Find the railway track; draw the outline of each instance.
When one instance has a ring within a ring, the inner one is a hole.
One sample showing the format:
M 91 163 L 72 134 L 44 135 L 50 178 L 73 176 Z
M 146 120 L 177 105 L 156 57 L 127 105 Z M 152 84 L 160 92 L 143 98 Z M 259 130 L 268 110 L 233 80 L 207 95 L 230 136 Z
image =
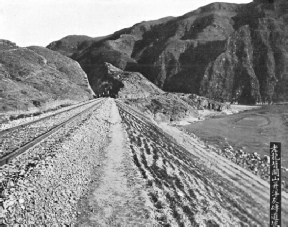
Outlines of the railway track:
M 99 166 L 101 156 L 99 151 L 106 143 L 106 138 L 110 125 L 109 120 L 110 118 L 111 100 L 103 99 L 99 99 L 72 115 L 67 113 L 66 121 L 63 121 L 55 126 L 49 133 L 41 135 L 29 143 L 28 147 L 21 147 L 25 151 L 21 155 L 15 154 L 8 163 L 0 167 L 0 226 L 15 226 L 21 224 L 24 226 L 51 226 L 58 225 L 73 226 L 80 214 L 77 203 L 87 196 L 90 189 L 90 185 L 95 176 L 95 171 Z
M 15 125 L 17 126 L 4 127 L 4 129 L 0 129 L 0 137 L 5 134 L 9 132 L 13 131 L 19 128 L 22 128 L 32 123 L 36 123 L 60 114 L 63 113 L 70 111 L 88 104 L 95 101 L 96 100 L 90 100 L 88 101 L 79 103 L 81 104 L 76 104 L 69 108 L 63 108 L 66 110 L 61 110 L 56 112 L 56 113 L 46 115 L 48 116 L 38 118 L 37 120 L 32 120 L 25 123 L 20 124 L 22 123 Z M 5 124 L 6 123 L 2 124 L 5 125 Z
M 164 221 L 171 221 L 180 222 L 179 216 L 187 216 L 187 225 L 195 225 L 195 221 L 199 223 L 199 217 L 206 219 L 209 214 L 212 223 L 216 222 L 221 225 L 235 226 L 236 223 L 252 226 L 266 226 L 269 222 L 269 186 L 266 182 L 255 176 L 251 173 L 220 156 L 209 151 L 203 145 L 186 134 L 178 135 L 176 131 L 163 130 L 146 120 L 146 117 L 117 100 L 120 114 L 131 144 L 130 147 L 132 151 L 135 164 L 138 168 L 143 178 L 147 179 L 148 185 L 154 189 L 150 191 L 151 198 L 159 212 L 159 220 Z M 283 216 L 287 215 L 287 194 L 283 192 L 283 208 L 282 212 Z M 163 207 L 171 207 L 171 210 L 164 211 Z M 284 225 L 287 224 L 287 219 L 283 218 Z M 163 215 L 172 213 L 172 216 Z M 166 198 L 161 196 L 166 194 Z M 201 213 L 204 209 L 205 213 Z
M 0 131 L 0 166 L 7 164 L 14 158 L 23 153 L 27 150 L 43 140 L 56 132 L 61 128 L 67 125 L 73 121 L 89 111 L 102 103 L 104 99 L 99 99 L 91 101 L 85 103 L 64 111 L 59 112 L 55 114 L 30 122 L 14 127 Z

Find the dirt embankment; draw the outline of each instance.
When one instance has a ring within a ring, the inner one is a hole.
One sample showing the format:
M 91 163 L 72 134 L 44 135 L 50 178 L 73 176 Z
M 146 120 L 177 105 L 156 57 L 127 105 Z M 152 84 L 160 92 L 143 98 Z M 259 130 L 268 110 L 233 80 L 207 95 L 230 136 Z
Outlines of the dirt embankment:
M 204 121 L 189 125 L 184 127 L 186 130 L 198 136 L 209 143 L 223 149 L 229 144 L 236 150 L 241 150 L 246 153 L 251 154 L 255 152 L 259 154 L 262 158 L 266 155 L 270 156 L 269 145 L 270 142 L 281 142 L 283 148 L 288 147 L 288 105 L 267 105 L 260 108 L 243 112 L 237 114 L 226 116 L 221 116 L 208 119 Z M 283 149 L 282 156 L 282 166 L 286 169 L 288 169 L 288 154 Z M 286 189 L 288 186 L 288 171 L 282 170 L 282 177 L 286 184 Z
M 146 180 L 151 201 L 153 202 L 156 214 L 156 219 L 159 224 L 172 223 L 176 226 L 187 225 L 195 226 L 212 224 L 217 225 L 225 225 L 234 226 L 238 224 L 253 226 L 252 225 L 266 226 L 269 222 L 269 187 L 268 183 L 244 169 L 228 160 L 218 155 L 214 152 L 206 147 L 202 142 L 195 139 L 177 129 L 166 124 L 161 124 L 163 131 L 141 114 L 136 112 L 128 107 L 119 103 L 120 114 L 126 129 L 130 144 L 130 148 L 133 155 L 134 162 L 142 176 Z M 288 194 L 284 192 L 282 197 L 283 207 L 287 207 Z M 282 212 L 283 216 L 287 217 L 288 211 L 284 208 Z M 283 223 L 287 224 L 288 220 L 283 217 Z
M 153 95 L 145 98 L 137 99 L 123 99 L 122 101 L 134 108 L 138 111 L 143 113 L 151 119 L 157 122 L 178 122 L 184 119 L 198 120 L 199 114 L 196 106 L 183 100 L 176 95 L 172 93 L 164 93 L 166 94 Z

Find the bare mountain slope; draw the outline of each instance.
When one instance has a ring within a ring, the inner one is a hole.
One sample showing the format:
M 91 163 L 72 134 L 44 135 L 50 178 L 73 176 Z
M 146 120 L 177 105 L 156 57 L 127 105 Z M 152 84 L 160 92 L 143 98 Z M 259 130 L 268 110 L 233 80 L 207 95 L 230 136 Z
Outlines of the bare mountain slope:
M 243 103 L 270 102 L 280 102 L 288 100 L 287 85 L 288 79 L 287 66 L 288 47 L 286 41 L 288 34 L 287 30 L 288 6 L 285 0 L 268 1 L 264 0 L 257 0 L 248 4 L 213 3 L 179 17 L 169 17 L 158 20 L 142 22 L 131 27 L 119 31 L 106 37 L 80 42 L 77 49 L 69 52 L 69 56 L 78 61 L 86 72 L 89 78 L 98 76 L 92 73 L 104 62 L 108 62 L 124 70 L 140 72 L 151 81 L 165 91 L 193 93 L 222 101 L 230 101 L 234 100 Z M 62 45 L 48 45 L 51 49 L 62 52 L 67 49 L 65 45 L 74 45 L 72 41 Z
M 140 109 L 153 119 L 157 121 L 165 121 L 167 122 L 179 120 L 189 116 L 198 117 L 197 105 L 194 103 L 188 103 L 188 101 L 184 101 L 176 95 L 171 93 L 166 93 L 151 82 L 138 72 L 130 72 L 124 71 L 116 67 L 109 63 L 105 63 L 94 72 L 93 75 L 101 75 L 101 76 L 89 78 L 92 85 L 92 88 L 97 91 L 96 95 L 124 98 L 125 103 Z
M 65 100 L 82 101 L 92 98 L 93 92 L 90 87 L 86 75 L 78 63 L 54 51 L 41 47 L 34 47 L 20 48 L 15 45 L 12 49 L 10 43 L 8 48 L 1 48 L 0 53 L 0 96 L 1 100 L 0 109 L 1 112 L 18 109 L 26 110 L 30 107 L 36 106 L 40 106 L 44 103 Z
M 165 93 L 139 73 L 135 72 L 130 72 L 124 71 L 116 67 L 109 63 L 103 63 L 100 67 L 95 69 L 93 72 L 94 77 L 90 77 L 90 84 L 92 84 L 92 88 L 96 93 L 98 95 L 109 95 L 113 97 L 130 98 L 143 98 L 152 95 Z
M 0 51 L 8 50 L 11 49 L 15 49 L 19 47 L 14 43 L 8 40 L 6 40 L 0 39 Z

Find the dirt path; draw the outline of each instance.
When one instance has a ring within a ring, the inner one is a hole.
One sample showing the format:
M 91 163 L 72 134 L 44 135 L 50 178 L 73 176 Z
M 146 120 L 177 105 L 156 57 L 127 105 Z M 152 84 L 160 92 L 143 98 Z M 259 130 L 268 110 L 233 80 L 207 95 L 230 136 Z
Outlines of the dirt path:
M 100 152 L 102 157 L 99 161 L 102 165 L 94 171 L 97 176 L 91 186 L 91 193 L 84 203 L 86 211 L 79 219 L 77 226 L 219 226 L 267 226 L 269 222 L 269 185 L 264 181 L 238 166 L 207 149 L 204 144 L 174 127 L 167 125 L 158 126 L 142 114 L 137 112 L 119 101 L 115 104 L 115 100 L 110 100 L 110 115 L 106 120 L 110 125 L 110 131 L 107 138 L 106 144 Z M 282 210 L 283 224 L 287 226 L 287 194 L 283 193 Z
M 151 208 L 149 210 L 149 199 L 142 189 L 143 185 L 142 181 L 133 166 L 133 161 L 126 145 L 127 141 L 124 130 L 123 130 L 118 110 L 114 101 L 110 99 L 111 105 L 111 113 L 109 121 L 111 125 L 110 129 L 108 145 L 103 152 L 105 156 L 102 163 L 101 176 L 98 183 L 89 199 L 89 207 L 93 212 L 78 226 L 123 226 L 124 222 L 126 226 L 153 226 L 153 222 L 148 218 L 152 217 Z

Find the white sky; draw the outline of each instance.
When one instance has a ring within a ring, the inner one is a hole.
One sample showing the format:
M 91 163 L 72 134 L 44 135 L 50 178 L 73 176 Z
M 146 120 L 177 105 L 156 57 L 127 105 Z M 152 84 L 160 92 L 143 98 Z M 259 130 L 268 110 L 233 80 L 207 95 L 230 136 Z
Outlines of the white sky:
M 252 0 L 191 0 L 0 0 L 0 39 L 7 39 L 13 42 L 20 46 L 26 46 L 33 45 L 46 46 L 51 42 L 69 35 L 86 35 L 94 37 L 110 34 L 123 28 L 128 27 L 145 20 L 150 20 L 157 19 L 168 16 L 179 16 L 205 5 L 214 2 L 247 3 L 251 2 Z

